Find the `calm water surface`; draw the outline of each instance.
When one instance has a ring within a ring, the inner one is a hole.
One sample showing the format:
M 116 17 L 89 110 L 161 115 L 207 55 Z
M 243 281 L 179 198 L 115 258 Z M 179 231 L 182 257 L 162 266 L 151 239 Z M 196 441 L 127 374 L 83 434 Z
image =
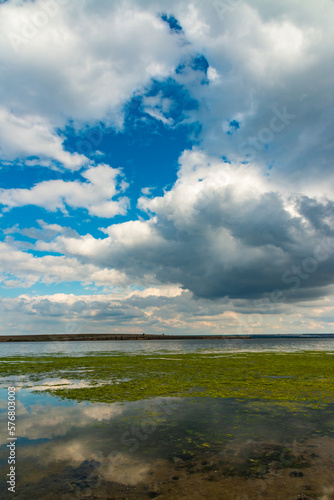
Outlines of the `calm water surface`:
M 85 355 L 90 352 L 119 353 L 143 353 L 147 354 L 159 352 L 180 352 L 189 353 L 201 351 L 208 352 L 243 351 L 284 351 L 291 352 L 311 350 L 328 351 L 334 351 L 334 340 L 320 339 L 254 339 L 220 340 L 181 340 L 176 341 L 172 340 L 158 341 L 106 341 L 46 342 L 0 343 L 0 355 L 5 356 L 28 355 L 39 355 L 56 353 L 74 355 Z
M 309 498 L 330 499 L 333 488 L 333 459 L 334 431 L 332 407 L 325 410 L 281 408 L 272 403 L 242 402 L 231 399 L 162 398 L 123 404 L 79 403 L 60 401 L 50 396 L 38 394 L 23 389 L 18 393 L 17 490 L 16 499 L 60 499 L 87 498 L 92 499 L 203 498 L 240 500 L 253 499 L 296 499 L 306 492 L 313 495 Z M 0 457 L 0 480 L 1 498 L 14 498 L 6 491 L 7 455 L 5 431 L 1 438 Z M 5 421 L 6 390 L 0 391 L 3 421 Z

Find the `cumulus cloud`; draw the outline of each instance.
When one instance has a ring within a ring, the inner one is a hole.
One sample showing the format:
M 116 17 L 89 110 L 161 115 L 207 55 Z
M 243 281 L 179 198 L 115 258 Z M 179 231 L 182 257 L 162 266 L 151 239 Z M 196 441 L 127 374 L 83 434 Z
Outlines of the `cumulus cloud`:
M 333 283 L 334 261 L 334 224 L 332 202 L 326 199 L 310 198 L 282 191 L 262 175 L 258 167 L 246 165 L 231 165 L 197 150 L 185 152 L 182 156 L 178 179 L 174 186 L 161 197 L 141 197 L 138 206 L 150 216 L 150 220 L 132 221 L 110 226 L 104 230 L 108 236 L 97 240 L 90 235 L 78 238 L 59 235 L 52 242 L 40 244 L 41 249 L 59 252 L 84 259 L 97 265 L 112 265 L 125 272 L 129 277 L 152 275 L 160 282 L 179 284 L 199 297 L 214 299 L 221 297 L 260 298 L 276 289 L 286 289 L 296 298 L 326 293 L 326 287 Z
M 71 228 L 57 224 L 49 224 L 42 220 L 37 220 L 39 227 L 20 228 L 18 223 L 13 226 L 3 230 L 4 235 L 22 235 L 34 240 L 43 241 L 48 241 L 55 237 L 56 235 L 61 234 L 65 234 L 68 236 L 79 236 L 77 232 Z
M 4 159 L 13 160 L 17 158 L 35 156 L 39 157 L 41 161 L 39 164 L 51 165 L 52 164 L 42 162 L 48 159 L 54 160 L 70 170 L 78 170 L 88 161 L 86 157 L 77 153 L 71 154 L 63 149 L 63 145 L 64 137 L 57 135 L 48 122 L 44 119 L 38 116 L 28 115 L 17 115 L 3 108 L 0 108 L 0 158 Z
M 40 281 L 45 284 L 77 281 L 85 283 L 94 283 L 101 286 L 115 286 L 127 281 L 124 273 L 113 269 L 102 268 L 89 264 L 82 264 L 76 259 L 59 256 L 48 255 L 41 257 L 34 257 L 32 254 L 18 250 L 5 242 L 0 242 L 0 285 L 7 287 L 18 287 L 16 286 L 30 287 Z
M 107 165 L 102 164 L 85 170 L 81 175 L 86 182 L 56 180 L 46 181 L 37 184 L 30 189 L 0 189 L 0 203 L 8 209 L 28 205 L 33 205 L 41 207 L 51 211 L 61 210 L 66 213 L 66 206 L 74 208 L 83 208 L 87 209 L 89 214 L 101 217 L 111 218 L 119 214 L 125 214 L 128 206 L 128 198 L 122 197 L 117 201 L 111 199 L 127 186 L 125 183 L 118 186 L 118 178 L 121 170 L 112 168 Z

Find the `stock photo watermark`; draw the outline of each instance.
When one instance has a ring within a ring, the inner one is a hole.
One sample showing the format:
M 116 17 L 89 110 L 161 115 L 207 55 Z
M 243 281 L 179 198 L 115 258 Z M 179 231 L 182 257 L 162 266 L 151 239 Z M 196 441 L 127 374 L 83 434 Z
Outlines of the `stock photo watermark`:
M 90 130 L 86 132 L 81 140 L 77 141 L 76 146 L 78 153 L 87 156 L 93 153 L 101 144 L 103 140 L 104 135 L 106 131 L 106 126 L 102 124 L 101 125 Z
M 281 110 L 275 107 L 272 107 L 272 115 L 267 125 L 259 130 L 255 136 L 250 136 L 244 141 L 239 144 L 237 151 L 249 161 L 254 161 L 259 152 L 265 150 L 270 143 L 274 141 L 275 135 L 284 131 L 297 116 L 287 111 L 287 106 L 283 106 Z
M 160 412 L 157 417 L 153 417 L 144 421 L 137 425 L 132 425 L 128 431 L 123 432 L 120 440 L 122 444 L 128 448 L 131 453 L 137 451 L 141 443 L 145 441 L 156 431 L 158 427 L 158 423 L 161 419 L 173 414 L 174 409 L 169 406 L 171 405 L 162 403 L 155 409 Z
M 243 0 L 227 0 L 223 1 L 219 0 L 215 0 L 212 4 L 216 12 L 221 20 L 225 19 L 227 14 L 230 14 L 236 8 L 240 6 L 243 2 Z
M 104 137 L 110 130 L 107 125 L 103 123 L 99 123 L 99 124 L 88 130 L 84 133 L 81 139 L 76 142 L 76 151 L 80 154 L 87 156 L 91 155 L 96 152 L 98 147 L 102 144 Z M 141 104 L 141 100 L 137 98 L 133 98 L 130 102 L 127 109 L 129 114 L 135 112 L 140 108 Z
M 11 493 L 15 493 L 16 483 L 16 443 L 17 439 L 16 434 L 16 388 L 12 386 L 8 388 L 8 407 L 7 414 L 8 422 L 7 426 L 8 432 L 7 442 L 8 454 L 8 459 L 9 471 L 7 474 L 7 479 L 8 489 Z
M 15 52 L 17 53 L 28 44 L 37 36 L 39 32 L 47 27 L 51 19 L 55 18 L 59 14 L 62 7 L 70 3 L 70 0 L 45 0 L 38 4 L 39 7 L 34 14 L 26 18 L 18 29 L 18 31 L 8 33 L 7 38 Z
M 334 252 L 334 242 L 328 238 L 319 242 L 311 255 L 303 259 L 300 265 L 293 265 L 282 273 L 281 280 L 284 285 L 293 285 L 287 290 L 291 293 L 301 288 L 304 283 L 318 270 L 319 264 L 326 261 Z M 287 298 L 286 289 L 276 289 L 269 293 L 267 297 L 258 301 L 254 306 L 259 312 L 247 315 L 247 319 L 239 318 L 241 324 L 238 329 L 237 334 L 251 334 L 264 324 L 264 315 L 274 313 L 275 309 L 279 303 L 284 302 Z

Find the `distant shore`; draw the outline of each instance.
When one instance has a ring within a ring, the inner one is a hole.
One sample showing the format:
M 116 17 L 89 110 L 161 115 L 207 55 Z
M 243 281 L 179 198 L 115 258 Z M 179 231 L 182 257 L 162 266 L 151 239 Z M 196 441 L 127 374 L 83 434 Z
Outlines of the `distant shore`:
M 158 340 L 227 340 L 264 339 L 305 339 L 334 339 L 334 334 L 308 334 L 256 335 L 175 335 L 153 334 L 99 334 L 86 333 L 84 334 L 56 334 L 10 335 L 0 336 L 0 342 L 48 342 L 81 341 L 126 341 L 133 340 L 137 341 Z
M 52 341 L 126 341 L 133 340 L 137 341 L 156 340 L 180 340 L 217 339 L 233 339 L 240 338 L 237 336 L 213 336 L 181 335 L 170 335 L 148 334 L 49 334 L 39 335 L 16 335 L 0 336 L 0 342 L 32 342 L 41 341 L 45 342 Z M 244 336 L 241 338 L 249 338 L 249 336 Z

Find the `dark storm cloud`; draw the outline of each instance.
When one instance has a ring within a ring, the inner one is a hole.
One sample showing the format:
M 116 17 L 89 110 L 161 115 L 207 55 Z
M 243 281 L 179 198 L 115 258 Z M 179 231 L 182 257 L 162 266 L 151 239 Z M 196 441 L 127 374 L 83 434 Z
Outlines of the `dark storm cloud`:
M 298 300 L 303 298 L 320 296 L 334 280 L 334 247 L 333 230 L 334 204 L 329 200 L 323 200 L 284 192 L 270 180 L 264 180 L 259 170 L 243 165 L 236 166 L 208 159 L 205 154 L 195 150 L 186 153 L 182 156 L 178 182 L 161 197 L 151 198 L 143 197 L 139 202 L 139 207 L 150 215 L 150 221 L 132 221 L 108 227 L 105 231 L 109 236 L 101 240 L 89 239 L 90 252 L 87 252 L 88 239 L 60 236 L 46 248 L 72 255 L 100 266 L 109 267 L 125 273 L 129 279 L 145 281 L 145 276 L 153 276 L 158 283 L 168 284 L 179 284 L 199 298 L 212 299 L 230 298 L 259 299 L 277 290 L 283 291 L 280 301 Z

